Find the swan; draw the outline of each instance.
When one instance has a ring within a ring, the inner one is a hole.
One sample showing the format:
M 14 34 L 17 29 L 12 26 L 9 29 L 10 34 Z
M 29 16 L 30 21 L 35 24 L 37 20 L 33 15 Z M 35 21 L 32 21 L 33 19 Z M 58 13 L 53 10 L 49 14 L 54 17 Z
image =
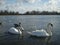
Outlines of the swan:
M 32 36 L 43 37 L 52 36 L 52 30 L 51 32 L 53 25 L 54 24 L 49 23 L 47 26 L 47 30 L 44 29 L 32 31 L 33 32 L 27 32 L 28 34 Z
M 14 34 L 22 34 L 24 29 L 21 25 L 21 23 L 17 24 L 13 24 L 16 26 L 10 28 L 8 31 L 9 33 Z M 19 24 L 20 24 L 20 25 L 19 26 Z

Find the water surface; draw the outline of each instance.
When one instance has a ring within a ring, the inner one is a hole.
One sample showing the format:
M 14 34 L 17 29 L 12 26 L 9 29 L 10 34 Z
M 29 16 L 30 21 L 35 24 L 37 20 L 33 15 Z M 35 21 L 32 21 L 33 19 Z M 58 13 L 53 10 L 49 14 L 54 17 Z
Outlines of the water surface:
M 46 15 L 45 16 L 37 15 L 39 16 L 35 15 L 32 15 L 34 16 L 28 15 L 29 16 L 25 15 L 26 16 L 22 15 L 24 16 L 18 16 L 14 15 L 16 16 L 0 16 L 0 22 L 2 22 L 2 25 L 0 25 L 0 45 L 14 45 L 12 44 L 17 45 L 60 45 L 59 41 L 60 43 L 60 16 L 58 15 L 59 16 L 55 15 L 50 15 L 52 16 L 48 15 L 50 16 Z M 43 38 L 29 37 L 31 36 L 26 33 L 28 31 L 32 31 L 38 29 L 42 29 L 42 28 L 46 29 L 47 27 L 47 25 L 48 23 L 52 23 L 53 24 L 53 28 L 52 33 L 53 31 L 53 36 L 51 37 Z M 18 23 L 21 22 L 23 27 L 24 27 L 25 31 L 24 29 L 25 33 L 24 31 L 24 36 L 23 37 L 20 35 L 12 35 L 7 33 L 8 30 L 13 26 L 15 26 L 12 24 L 17 23 Z

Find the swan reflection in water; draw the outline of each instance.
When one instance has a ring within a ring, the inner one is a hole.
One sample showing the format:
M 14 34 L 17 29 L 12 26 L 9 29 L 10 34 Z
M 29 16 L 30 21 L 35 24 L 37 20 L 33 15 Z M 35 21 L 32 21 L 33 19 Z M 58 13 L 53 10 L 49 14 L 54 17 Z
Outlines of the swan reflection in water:
M 34 45 L 52 45 L 51 40 L 52 37 L 51 36 L 49 37 L 31 37 L 30 35 L 29 40 L 31 38 L 32 41 L 29 43 L 33 43 L 34 41 Z
M 29 37 L 25 37 L 21 38 L 21 37 L 17 40 L 19 40 L 19 44 L 20 43 L 23 45 L 52 45 L 51 38 L 53 37 L 35 37 L 27 36 Z M 21 43 L 22 42 L 24 43 Z

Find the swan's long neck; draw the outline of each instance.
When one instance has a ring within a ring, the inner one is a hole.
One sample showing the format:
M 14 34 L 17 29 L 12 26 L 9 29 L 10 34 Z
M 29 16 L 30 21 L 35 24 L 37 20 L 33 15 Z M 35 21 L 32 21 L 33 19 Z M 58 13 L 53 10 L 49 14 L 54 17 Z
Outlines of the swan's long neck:
M 53 26 L 50 24 L 48 24 L 47 27 L 47 33 L 51 36 L 52 36 L 52 32 Z

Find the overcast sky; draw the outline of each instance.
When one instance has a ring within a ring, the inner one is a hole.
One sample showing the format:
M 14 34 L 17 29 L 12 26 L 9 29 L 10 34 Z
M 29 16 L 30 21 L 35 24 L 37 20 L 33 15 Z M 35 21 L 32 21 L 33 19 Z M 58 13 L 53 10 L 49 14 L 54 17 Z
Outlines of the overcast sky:
M 0 0 L 0 10 L 5 10 L 12 11 L 16 11 L 14 12 L 19 11 L 21 13 L 23 13 L 27 11 L 37 10 L 38 11 L 56 11 L 60 12 L 60 0 Z

